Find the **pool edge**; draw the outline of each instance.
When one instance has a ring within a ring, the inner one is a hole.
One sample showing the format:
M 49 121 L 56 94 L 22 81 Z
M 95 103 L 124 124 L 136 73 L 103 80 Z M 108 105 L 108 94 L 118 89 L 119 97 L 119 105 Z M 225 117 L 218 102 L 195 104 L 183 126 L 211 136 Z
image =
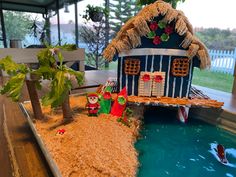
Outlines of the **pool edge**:
M 201 108 L 203 109 L 190 109 L 190 117 L 196 118 L 202 120 L 206 122 L 220 127 L 232 133 L 236 134 L 236 113 L 223 109 L 207 109 Z

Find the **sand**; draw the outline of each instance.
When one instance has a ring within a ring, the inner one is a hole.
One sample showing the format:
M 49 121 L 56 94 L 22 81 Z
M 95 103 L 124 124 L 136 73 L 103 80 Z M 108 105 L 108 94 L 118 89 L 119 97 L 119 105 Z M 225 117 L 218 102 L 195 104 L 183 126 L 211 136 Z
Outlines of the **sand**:
M 70 101 L 74 111 L 74 121 L 65 125 L 61 125 L 62 116 L 59 111 L 53 111 L 49 108 L 44 108 L 43 111 L 45 115 L 47 115 L 48 119 L 43 121 L 35 121 L 35 125 L 45 144 L 59 168 L 63 177 L 104 177 L 108 176 L 113 177 L 129 177 L 136 176 L 138 165 L 137 153 L 134 147 L 134 143 L 138 133 L 138 122 L 135 118 L 130 128 L 118 122 L 115 117 L 103 114 L 97 117 L 88 117 L 85 109 L 86 97 L 79 97 L 72 97 Z M 64 129 L 65 133 L 61 135 L 56 132 L 60 129 Z M 29 104 L 25 107 L 31 112 Z

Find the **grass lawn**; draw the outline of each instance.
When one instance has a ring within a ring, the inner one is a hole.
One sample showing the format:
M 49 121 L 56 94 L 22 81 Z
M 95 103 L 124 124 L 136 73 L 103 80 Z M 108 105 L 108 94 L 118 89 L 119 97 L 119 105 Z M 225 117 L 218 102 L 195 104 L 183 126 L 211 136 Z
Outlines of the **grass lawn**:
M 194 68 L 194 71 L 192 84 L 197 85 L 198 85 L 214 89 L 219 90 L 226 92 L 232 92 L 233 80 L 233 75 L 226 74 L 217 72 L 213 72 L 206 70 L 201 70 L 197 68 Z M 117 68 L 117 62 L 110 62 L 109 65 L 109 70 L 116 70 Z
M 213 72 L 205 70 L 201 70 L 197 68 L 194 68 L 194 72 L 193 77 L 192 84 L 198 85 L 214 89 L 219 90 L 226 92 L 232 92 L 233 80 L 233 75 L 226 74 L 217 72 Z

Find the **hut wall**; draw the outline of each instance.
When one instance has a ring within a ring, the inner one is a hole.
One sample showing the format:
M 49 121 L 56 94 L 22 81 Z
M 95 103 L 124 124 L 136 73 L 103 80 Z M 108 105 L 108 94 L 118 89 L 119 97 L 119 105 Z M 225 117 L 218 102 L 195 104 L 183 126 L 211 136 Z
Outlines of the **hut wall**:
M 120 90 L 124 87 L 126 87 L 128 92 L 128 95 L 138 95 L 138 89 L 139 75 L 132 76 L 124 74 L 125 60 L 129 58 L 135 59 L 139 59 L 141 63 L 140 66 L 140 71 L 154 72 L 157 71 L 162 72 L 166 72 L 164 92 L 164 96 L 173 97 L 188 97 L 191 84 L 193 69 L 194 65 L 192 59 L 190 62 L 189 69 L 189 73 L 187 76 L 183 77 L 174 77 L 171 72 L 172 60 L 179 57 L 175 56 L 171 56 L 161 55 L 162 56 L 154 55 L 149 55 L 145 56 L 131 56 L 119 57 L 118 62 L 118 90 Z

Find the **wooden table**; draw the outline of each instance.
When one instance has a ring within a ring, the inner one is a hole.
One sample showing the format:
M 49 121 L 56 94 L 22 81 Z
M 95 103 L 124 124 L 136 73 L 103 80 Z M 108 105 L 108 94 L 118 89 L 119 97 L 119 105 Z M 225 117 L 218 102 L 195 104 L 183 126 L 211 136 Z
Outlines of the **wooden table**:
M 13 103 L 10 99 L 0 95 L 0 149 L 1 147 L 0 156 L 0 161 L 1 165 L 0 176 L 3 177 L 11 177 L 12 175 L 13 169 L 11 165 L 11 161 L 7 149 L 7 142 L 3 133 L 3 119 L 4 121 L 3 104 L 6 108 L 5 115 L 6 121 L 9 132 L 9 136 L 12 144 L 15 156 L 15 159 L 19 168 L 19 173 L 24 177 L 30 177 L 35 176 L 39 177 L 52 176 L 47 164 L 36 142 L 23 114 L 20 109 L 17 103 Z M 80 88 L 72 91 L 75 93 L 81 93 L 90 91 L 94 91 L 96 89 L 95 85 L 104 84 L 109 77 L 116 77 L 116 71 L 85 71 L 85 81 L 84 85 Z M 225 103 L 224 109 L 227 109 L 236 112 L 236 98 L 229 94 L 209 89 L 197 87 L 202 90 L 209 96 L 213 99 L 217 99 L 220 101 L 224 101 Z M 22 101 L 29 100 L 28 92 L 24 87 Z M 41 95 L 49 90 L 45 84 L 41 92 Z M 0 86 L 1 84 L 1 77 L 0 79 Z

